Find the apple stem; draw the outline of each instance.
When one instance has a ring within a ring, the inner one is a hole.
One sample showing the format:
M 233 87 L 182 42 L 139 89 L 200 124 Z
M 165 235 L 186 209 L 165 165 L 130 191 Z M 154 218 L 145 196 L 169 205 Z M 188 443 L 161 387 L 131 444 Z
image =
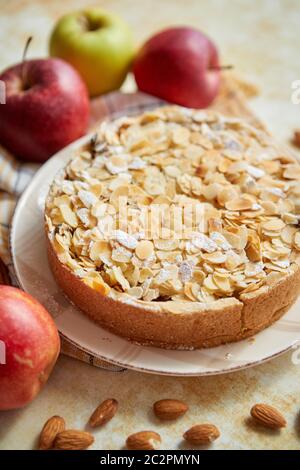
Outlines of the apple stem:
M 218 66 L 210 67 L 209 70 L 214 70 L 218 71 L 225 70 L 230 70 L 234 68 L 234 66 L 232 65 L 220 65 L 222 66 Z
M 95 157 L 95 147 L 97 142 L 98 136 L 98 134 L 96 133 L 91 137 L 90 141 L 90 145 L 91 149 L 92 157 Z
M 24 88 L 26 88 L 25 71 L 25 65 L 24 65 L 26 61 L 26 57 L 29 46 L 33 38 L 31 35 L 27 40 L 25 45 L 22 57 L 22 61 L 21 76 L 22 82 L 24 86 Z

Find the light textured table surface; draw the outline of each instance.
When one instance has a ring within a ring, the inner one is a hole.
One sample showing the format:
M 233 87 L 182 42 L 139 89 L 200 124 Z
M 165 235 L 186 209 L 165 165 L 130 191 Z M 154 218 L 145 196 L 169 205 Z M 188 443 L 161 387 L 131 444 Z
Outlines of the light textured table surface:
M 65 357 L 60 358 L 52 375 L 44 390 L 32 404 L 24 410 L 0 413 L 0 449 L 29 449 L 34 447 L 38 433 L 46 419 L 54 414 L 61 414 L 66 420 L 69 428 L 84 428 L 91 413 L 101 400 L 114 396 L 120 403 L 120 410 L 117 416 L 101 430 L 95 432 L 95 449 L 121 449 L 128 434 L 143 429 L 154 429 L 162 435 L 164 449 L 188 448 L 182 441 L 182 432 L 192 425 L 201 422 L 212 422 L 221 429 L 221 437 L 212 448 L 219 449 L 300 449 L 300 365 L 294 365 L 291 359 L 292 353 L 288 353 L 272 361 L 252 369 L 223 376 L 203 378 L 185 378 L 161 377 L 128 371 L 121 373 L 106 372 Z M 99 4 L 122 15 L 132 26 L 137 44 L 156 31 L 172 24 L 189 24 L 206 31 L 218 44 L 225 64 L 233 63 L 237 71 L 260 87 L 261 95 L 252 102 L 253 109 L 279 139 L 287 142 L 295 129 L 300 127 L 300 105 L 291 104 L 291 82 L 300 78 L 299 43 L 300 5 L 298 0 L 223 0 L 146 0 L 100 0 L 96 1 L 78 0 L 0 0 L 0 70 L 20 60 L 26 38 L 30 35 L 34 36 L 30 57 L 46 55 L 48 37 L 55 20 L 63 13 L 84 6 Z M 258 402 L 267 402 L 281 409 L 288 421 L 288 427 L 281 432 L 272 432 L 254 426 L 247 420 L 251 406 Z M 172 397 L 184 400 L 190 405 L 190 411 L 185 417 L 174 424 L 162 424 L 152 416 L 151 409 L 153 402 L 164 397 Z

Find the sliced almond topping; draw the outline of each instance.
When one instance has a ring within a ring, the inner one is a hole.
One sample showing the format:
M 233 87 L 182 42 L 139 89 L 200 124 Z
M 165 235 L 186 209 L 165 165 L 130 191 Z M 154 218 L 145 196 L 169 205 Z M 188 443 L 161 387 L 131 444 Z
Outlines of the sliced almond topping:
M 297 228 L 290 225 L 286 225 L 282 230 L 280 235 L 282 240 L 289 245 L 291 245 L 293 241 L 294 236 L 297 231 Z
M 300 165 L 298 164 L 290 164 L 292 165 L 287 165 L 287 166 L 283 174 L 284 178 L 290 179 L 293 180 L 300 180 Z
M 151 241 L 147 240 L 143 240 L 138 243 L 135 250 L 136 255 L 142 260 L 144 260 L 152 256 L 154 249 L 153 243 Z
M 120 267 L 113 266 L 112 268 L 116 280 L 120 285 L 124 291 L 128 290 L 130 287 L 130 285 L 126 278 L 124 276 Z
M 300 233 L 299 231 L 295 234 L 294 239 L 294 245 L 297 250 L 300 250 Z
M 67 205 L 62 204 L 59 207 L 60 210 L 63 218 L 65 222 L 73 228 L 76 228 L 78 224 L 78 220 L 75 213 L 73 212 L 71 208 Z
M 254 204 L 251 200 L 243 198 L 240 198 L 236 199 L 230 200 L 225 203 L 225 206 L 227 210 L 236 211 L 240 211 L 249 210 L 253 208 L 253 204 Z
M 93 243 L 90 250 L 90 256 L 93 261 L 100 259 L 102 254 L 111 254 L 111 249 L 108 241 L 101 240 Z
M 219 274 L 220 273 L 215 273 L 213 276 L 213 281 L 216 285 L 218 289 L 219 289 L 224 293 L 228 293 L 232 291 L 230 280 L 228 277 L 228 275 L 226 275 L 226 277 Z
M 237 119 L 228 118 L 206 110 L 196 111 L 167 106 L 136 117 L 124 118 L 101 124 L 93 151 L 85 150 L 75 157 L 53 183 L 46 204 L 45 218 L 52 244 L 60 260 L 89 286 L 104 295 L 124 293 L 136 300 L 151 302 L 161 297 L 171 301 L 211 302 L 232 295 L 238 298 L 252 292 L 262 292 L 266 285 L 293 271 L 300 260 L 299 220 L 300 208 L 300 166 L 293 157 L 282 153 L 263 131 L 259 131 Z
M 190 133 L 188 129 L 181 126 L 178 126 L 172 130 L 171 135 L 172 141 L 174 144 L 181 145 L 187 145 L 189 141 Z
M 281 219 L 275 218 L 274 218 L 262 224 L 262 228 L 266 231 L 278 231 L 282 230 L 285 226 L 285 224 Z
M 215 264 L 221 264 L 225 262 L 227 258 L 227 255 L 218 251 L 211 253 L 203 254 L 202 257 L 204 259 L 210 263 Z
M 116 230 L 114 235 L 116 240 L 122 245 L 127 248 L 130 249 L 135 249 L 137 246 L 137 239 L 131 235 L 121 230 Z
M 143 296 L 143 288 L 138 286 L 134 287 L 131 287 L 131 288 L 127 290 L 127 294 L 131 296 L 136 298 L 137 299 L 141 299 Z

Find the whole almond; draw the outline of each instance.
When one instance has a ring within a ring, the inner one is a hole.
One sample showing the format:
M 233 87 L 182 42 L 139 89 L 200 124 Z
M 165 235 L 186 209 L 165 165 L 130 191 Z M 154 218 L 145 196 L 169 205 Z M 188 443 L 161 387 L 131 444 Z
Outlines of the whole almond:
M 65 430 L 65 422 L 63 418 L 59 416 L 53 416 L 47 420 L 41 432 L 39 440 L 39 450 L 47 450 L 52 448 L 55 439 L 57 434 Z
M 161 438 L 159 434 L 155 432 L 151 431 L 140 431 L 129 436 L 126 441 L 126 445 L 127 449 L 132 450 L 154 450 L 159 449 L 161 442 Z
M 59 433 L 56 437 L 54 443 L 54 448 L 64 450 L 83 450 L 88 448 L 94 441 L 94 437 L 89 433 L 84 431 L 71 429 L 69 430 L 65 430 Z
M 108 399 L 104 401 L 95 409 L 89 420 L 89 423 L 91 427 L 96 427 L 104 425 L 106 423 L 112 419 L 116 413 L 118 408 L 118 404 L 117 400 L 113 399 Z
M 269 405 L 265 404 L 257 404 L 252 407 L 250 412 L 252 417 L 261 424 L 272 429 L 279 429 L 285 427 L 287 423 L 283 415 L 275 408 Z
M 183 436 L 186 441 L 193 445 L 201 445 L 208 444 L 212 442 L 217 439 L 221 435 L 218 429 L 215 425 L 209 424 L 198 424 L 200 425 L 195 425 L 185 432 Z
M 178 400 L 172 399 L 164 399 L 158 401 L 154 403 L 153 408 L 154 413 L 159 419 L 164 420 L 173 420 L 178 418 L 186 413 L 189 407 L 183 402 Z

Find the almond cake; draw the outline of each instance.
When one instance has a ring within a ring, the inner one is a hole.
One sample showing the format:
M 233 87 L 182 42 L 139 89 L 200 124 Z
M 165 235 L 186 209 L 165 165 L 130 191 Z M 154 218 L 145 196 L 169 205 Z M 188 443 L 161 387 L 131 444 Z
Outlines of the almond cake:
M 101 123 L 96 136 L 74 154 L 65 169 L 58 174 L 52 184 L 46 201 L 45 221 L 50 265 L 57 282 L 69 299 L 85 313 L 103 327 L 134 342 L 166 348 L 183 349 L 210 347 L 246 338 L 265 328 L 283 315 L 296 300 L 300 287 L 300 166 L 295 159 L 276 145 L 269 134 L 238 118 L 225 116 L 214 111 L 188 109 L 175 106 L 164 106 L 134 117 L 125 117 Z

